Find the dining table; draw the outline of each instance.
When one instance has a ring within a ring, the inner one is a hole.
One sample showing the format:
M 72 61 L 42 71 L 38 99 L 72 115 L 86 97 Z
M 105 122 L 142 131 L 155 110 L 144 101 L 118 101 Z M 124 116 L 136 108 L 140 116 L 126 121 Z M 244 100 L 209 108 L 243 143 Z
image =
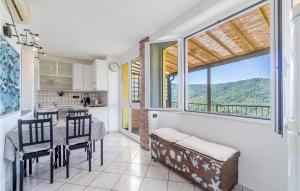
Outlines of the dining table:
M 17 172 L 17 159 L 21 153 L 19 151 L 19 139 L 18 128 L 16 127 L 8 132 L 5 137 L 4 156 L 5 163 L 7 176 L 6 186 L 7 190 L 16 190 Z M 94 142 L 100 140 L 100 144 L 101 150 L 100 148 L 101 166 L 103 163 L 103 140 L 106 134 L 104 123 L 96 118 L 92 116 L 91 133 L 91 139 Z M 53 123 L 53 148 L 59 146 L 66 145 L 66 118 L 57 121 Z M 36 145 L 30 148 L 33 152 L 35 151 L 44 149 L 44 145 Z M 78 143 L 83 140 L 77 139 L 79 140 L 73 140 L 72 144 Z

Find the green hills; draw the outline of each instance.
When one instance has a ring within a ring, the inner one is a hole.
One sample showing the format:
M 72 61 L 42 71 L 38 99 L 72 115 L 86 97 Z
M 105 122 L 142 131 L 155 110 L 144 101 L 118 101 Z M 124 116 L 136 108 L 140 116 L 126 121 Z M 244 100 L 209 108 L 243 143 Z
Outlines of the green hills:
M 211 85 L 212 104 L 228 104 L 259 105 L 270 105 L 270 79 L 266 78 L 255 78 L 233 82 L 214 84 Z M 207 103 L 207 84 L 190 84 L 188 87 L 188 99 L 189 103 L 200 103 L 204 104 Z M 175 94 L 176 85 L 172 84 L 172 91 L 173 95 L 177 95 Z M 174 98 L 173 102 L 177 102 Z

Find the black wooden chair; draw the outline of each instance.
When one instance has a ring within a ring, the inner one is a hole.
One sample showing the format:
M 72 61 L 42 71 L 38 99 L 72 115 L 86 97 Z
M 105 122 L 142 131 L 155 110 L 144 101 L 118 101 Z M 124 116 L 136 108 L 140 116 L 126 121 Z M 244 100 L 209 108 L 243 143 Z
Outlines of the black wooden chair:
M 24 164 L 24 161 L 28 160 L 30 161 L 38 157 L 46 156 L 50 155 L 50 183 L 53 183 L 53 127 L 52 118 L 48 118 L 48 119 L 18 120 L 19 147 L 20 159 L 20 172 L 19 191 L 23 191 Z M 36 146 L 38 145 L 42 146 L 40 150 L 32 150 L 32 153 L 30 147 Z M 33 173 L 32 172 L 30 167 L 29 174 Z
M 88 110 L 86 109 L 80 109 L 76 110 L 69 110 L 68 112 L 68 116 L 81 116 L 88 115 Z M 95 140 L 93 140 L 93 152 L 95 152 Z
M 92 156 L 91 145 L 91 115 L 85 115 L 83 116 L 67 116 L 66 119 L 66 144 L 65 148 L 66 156 L 66 162 L 65 160 L 66 166 L 66 177 L 69 178 L 69 164 L 70 151 L 85 148 L 87 151 L 88 158 L 89 164 L 89 171 L 91 171 L 91 160 Z M 77 143 L 75 139 L 79 140 L 78 139 L 82 140 L 81 142 Z
M 86 109 L 81 109 L 77 110 L 69 110 L 68 112 L 68 116 L 84 116 L 88 115 L 88 110 Z
M 53 122 L 53 123 L 58 121 L 59 119 L 59 115 L 58 111 L 37 111 L 39 112 L 35 112 L 35 115 L 36 119 L 39 119 L 52 118 Z M 61 166 L 61 147 L 59 144 L 55 149 L 55 161 L 54 166 L 56 169 L 58 165 Z M 29 161 L 29 168 L 31 168 L 32 163 L 33 162 Z M 39 158 L 36 158 L 36 162 L 38 163 L 39 162 Z M 57 161 L 58 159 L 58 163 Z
M 59 116 L 58 111 L 38 111 L 40 112 L 36 112 L 36 119 L 40 119 L 51 118 L 54 120 L 55 118 L 57 122 L 59 120 Z

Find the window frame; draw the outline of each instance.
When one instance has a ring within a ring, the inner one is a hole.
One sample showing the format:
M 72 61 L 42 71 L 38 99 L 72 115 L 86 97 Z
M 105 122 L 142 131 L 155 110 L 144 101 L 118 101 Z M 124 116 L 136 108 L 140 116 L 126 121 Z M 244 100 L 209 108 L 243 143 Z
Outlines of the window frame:
M 254 3 L 249 6 L 245 7 L 244 6 L 239 10 L 229 15 L 224 16 L 224 18 L 217 21 L 213 23 L 203 27 L 195 32 L 187 33 L 183 35 L 176 39 L 172 38 L 164 40 L 145 43 L 145 102 L 146 109 L 154 111 L 164 111 L 177 112 L 187 114 L 228 119 L 245 121 L 272 125 L 279 134 L 283 134 L 278 129 L 277 125 L 278 123 L 278 110 L 283 110 L 283 108 L 278 108 L 278 100 L 277 96 L 279 95 L 278 86 L 278 69 L 277 67 L 279 63 L 285 61 L 285 60 L 278 61 L 277 57 L 278 49 L 277 47 L 278 43 L 276 31 L 276 24 L 278 17 L 278 11 L 277 2 L 282 0 L 261 0 Z M 187 79 L 187 64 L 186 45 L 187 47 L 186 39 L 200 32 L 202 32 L 229 20 L 239 16 L 244 13 L 256 8 L 264 4 L 265 3 L 270 3 L 270 49 L 269 47 L 270 55 L 270 94 L 271 115 L 270 119 L 256 118 L 245 116 L 231 115 L 227 115 L 224 113 L 218 113 L 196 112 L 186 110 L 187 106 L 187 86 L 188 88 Z M 178 88 L 178 108 L 174 109 L 170 108 L 154 108 L 150 107 L 150 60 L 150 44 L 155 43 L 173 41 L 178 40 L 178 77 L 179 81 Z M 284 38 L 287 32 L 283 30 L 281 38 Z M 286 44 L 284 43 L 282 48 L 284 53 L 284 51 Z M 282 20 L 285 25 L 287 20 Z M 281 97 L 282 101 L 285 100 Z M 282 2 L 284 5 L 286 4 Z
M 152 41 L 145 43 L 145 80 L 146 78 L 145 87 L 145 108 L 151 111 L 165 111 L 180 112 L 184 111 L 183 106 L 184 102 L 183 87 L 183 82 L 184 82 L 183 78 L 183 74 L 184 70 L 183 67 L 184 63 L 183 58 L 183 38 L 169 38 L 171 39 L 156 41 Z M 178 106 L 179 107 L 175 108 L 151 107 L 151 103 L 150 99 L 151 95 L 151 74 L 150 76 L 151 71 L 150 67 L 151 63 L 151 50 L 150 45 L 153 44 L 170 42 L 174 41 L 176 41 L 178 45 L 177 52 L 177 59 L 178 89 L 177 91 L 178 95 Z
M 272 47 L 275 39 L 272 38 L 274 31 L 274 27 L 270 26 L 270 46 L 269 51 L 264 50 L 264 53 L 256 53 L 245 55 L 246 59 L 255 55 L 261 55 L 270 54 L 270 98 L 271 96 L 270 103 L 271 111 L 270 118 L 261 118 L 249 116 L 236 115 L 232 114 L 212 112 L 213 111 L 201 112 L 188 110 L 188 65 L 187 47 L 188 43 L 187 42 L 189 38 L 194 36 L 202 32 L 204 32 L 225 22 L 233 19 L 239 16 L 267 3 L 270 3 L 270 9 L 271 15 L 273 12 L 272 5 L 274 0 L 262 0 L 258 2 L 235 13 L 202 29 L 188 35 L 183 38 L 183 56 L 184 62 L 183 60 L 184 76 L 183 74 L 184 80 L 184 85 L 183 89 L 184 93 L 184 104 L 183 111 L 187 113 L 201 114 L 218 116 L 231 117 L 235 118 L 255 120 L 266 121 L 270 121 L 274 119 L 273 109 L 275 106 L 274 102 L 272 98 L 274 90 L 273 83 L 274 79 L 273 74 L 275 72 L 272 66 L 275 62 L 271 57 L 276 54 L 277 48 Z M 209 87 L 211 78 L 211 71 L 208 71 L 213 67 L 220 65 L 227 65 L 229 61 L 235 59 L 229 59 L 228 61 L 224 61 L 219 63 L 212 64 L 211 66 L 203 66 L 203 69 L 207 67 L 207 86 Z M 207 95 L 207 99 L 211 99 L 211 92 L 208 92 Z M 271 16 L 271 24 L 273 20 L 276 15 L 272 15 Z
M 142 62 L 141 61 L 140 56 L 139 55 L 135 57 L 130 59 L 128 62 L 130 62 L 130 71 L 129 69 L 130 73 L 130 79 L 129 77 L 130 81 L 129 83 L 130 85 L 130 97 L 129 95 L 130 99 L 130 103 L 133 104 L 140 104 L 141 99 L 140 95 L 141 83 L 141 63 L 140 64 L 140 74 L 135 76 L 138 76 L 138 80 L 136 84 L 138 84 L 138 87 L 133 87 L 133 79 L 135 79 L 137 78 L 133 78 L 132 69 L 133 61 L 137 59 L 138 59 L 138 62 Z M 133 92 L 137 92 L 132 90 L 137 88 L 138 90 L 138 100 L 132 98 L 135 96 L 133 96 Z

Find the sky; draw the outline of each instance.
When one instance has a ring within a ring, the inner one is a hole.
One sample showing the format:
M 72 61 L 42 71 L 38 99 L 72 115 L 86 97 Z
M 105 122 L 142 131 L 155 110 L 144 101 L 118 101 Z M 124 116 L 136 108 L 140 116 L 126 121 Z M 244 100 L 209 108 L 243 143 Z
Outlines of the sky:
M 229 64 L 213 67 L 211 69 L 211 83 L 214 84 L 232 82 L 249 79 L 256 78 L 270 78 L 270 54 L 260 56 L 239 61 Z M 188 84 L 205 84 L 207 81 L 207 76 L 206 71 L 202 70 L 203 71 L 197 70 L 199 71 L 190 72 L 188 75 Z

